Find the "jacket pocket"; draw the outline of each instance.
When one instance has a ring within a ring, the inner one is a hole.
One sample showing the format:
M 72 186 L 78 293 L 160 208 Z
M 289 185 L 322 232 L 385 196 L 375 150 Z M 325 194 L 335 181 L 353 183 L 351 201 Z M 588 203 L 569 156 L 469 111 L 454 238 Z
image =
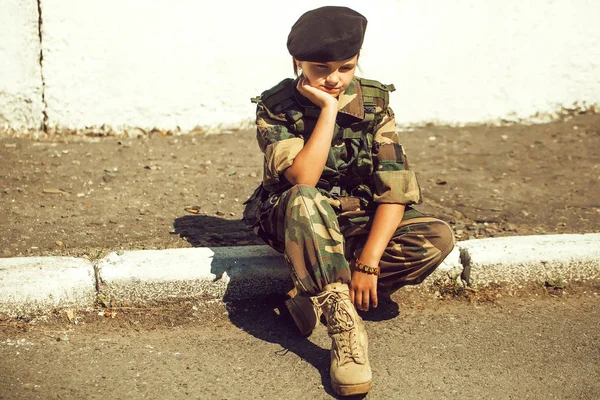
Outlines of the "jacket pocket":
M 264 202 L 268 200 L 269 192 L 263 188 L 261 183 L 255 190 L 252 194 L 243 204 L 245 207 L 242 220 L 245 222 L 248 227 L 252 228 L 259 225 L 261 215 L 264 211 Z

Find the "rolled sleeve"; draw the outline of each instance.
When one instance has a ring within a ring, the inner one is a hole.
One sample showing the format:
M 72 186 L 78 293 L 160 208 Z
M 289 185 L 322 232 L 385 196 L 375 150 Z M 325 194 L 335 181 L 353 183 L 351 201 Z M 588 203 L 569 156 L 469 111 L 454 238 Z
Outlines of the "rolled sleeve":
M 287 121 L 284 115 L 276 115 L 271 113 L 263 104 L 259 103 L 257 107 L 256 125 L 257 127 L 257 137 L 258 143 L 265 156 L 265 160 L 263 180 L 263 184 L 267 189 L 278 184 L 285 169 L 292 165 L 293 161 L 304 145 L 304 139 L 297 136 L 289 130 Z
M 374 139 L 374 165 L 375 167 L 373 177 L 375 186 L 374 201 L 378 203 L 414 204 L 418 204 L 422 202 L 421 191 L 415 173 L 409 167 L 407 159 L 403 148 L 399 141 L 393 112 L 389 107 L 376 128 Z
M 269 144 L 265 151 L 265 164 L 263 180 L 263 184 L 267 187 L 274 185 L 280 182 L 280 177 L 286 169 L 292 165 L 295 158 L 304 145 L 303 139 L 297 138 L 291 138 Z
M 379 171 L 374 174 L 375 190 L 374 197 L 374 201 L 378 203 L 393 203 L 409 205 L 410 204 L 417 204 L 421 202 L 421 191 L 416 177 L 414 172 L 409 170 L 399 170 L 395 171 Z

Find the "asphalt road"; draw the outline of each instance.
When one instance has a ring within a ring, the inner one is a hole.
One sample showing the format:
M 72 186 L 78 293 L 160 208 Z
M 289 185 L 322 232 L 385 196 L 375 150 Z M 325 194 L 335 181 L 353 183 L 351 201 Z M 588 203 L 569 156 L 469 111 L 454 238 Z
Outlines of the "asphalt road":
M 98 316 L 98 310 L 87 313 L 59 314 L 46 321 L 29 322 L 3 321 L 0 335 L 0 399 L 316 399 L 334 398 L 328 382 L 329 340 L 323 325 L 308 339 L 298 337 L 289 319 L 266 306 L 237 305 L 227 310 L 222 304 L 204 305 L 198 304 L 171 308 L 118 311 L 115 318 Z M 398 317 L 393 304 L 366 318 L 370 341 L 371 362 L 374 374 L 374 387 L 368 399 L 600 399 L 600 299 L 595 288 L 582 293 L 557 296 L 531 295 L 524 297 L 503 296 L 493 302 L 471 303 L 455 300 L 436 300 L 404 293 L 394 297 L 400 304 Z

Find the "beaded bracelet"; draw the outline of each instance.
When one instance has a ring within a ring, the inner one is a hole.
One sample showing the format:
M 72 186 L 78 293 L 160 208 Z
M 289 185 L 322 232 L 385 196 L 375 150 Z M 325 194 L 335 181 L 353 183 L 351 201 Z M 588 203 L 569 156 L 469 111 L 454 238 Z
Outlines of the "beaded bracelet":
M 375 267 L 369 266 L 363 263 L 360 260 L 356 259 L 354 261 L 353 270 L 364 273 L 370 275 L 377 275 L 377 277 L 380 273 L 380 267 L 378 266 Z

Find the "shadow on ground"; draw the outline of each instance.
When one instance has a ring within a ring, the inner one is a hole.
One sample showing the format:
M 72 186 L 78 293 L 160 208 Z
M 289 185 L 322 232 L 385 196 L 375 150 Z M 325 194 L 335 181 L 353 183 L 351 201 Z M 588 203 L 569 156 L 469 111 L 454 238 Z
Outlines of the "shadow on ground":
M 221 255 L 218 248 L 212 248 L 215 253 L 210 272 L 219 278 L 226 272 L 230 280 L 223 299 L 226 304 L 231 322 L 240 329 L 259 339 L 280 345 L 282 349 L 275 352 L 275 356 L 283 357 L 291 352 L 315 367 L 320 373 L 323 387 L 329 395 L 336 396 L 329 382 L 329 351 L 318 346 L 300 335 L 285 306 L 285 286 L 270 296 L 253 299 L 249 301 L 239 299 L 238 286 L 248 287 L 248 282 L 238 282 L 238 276 L 233 269 L 240 266 L 232 267 L 230 256 Z M 173 223 L 175 232 L 186 239 L 194 247 L 217 246 L 234 246 L 244 241 L 264 245 L 262 241 L 249 231 L 243 222 L 239 220 L 235 221 L 206 216 L 195 215 L 178 218 Z M 273 258 L 277 257 L 278 261 L 257 253 L 256 257 L 261 257 L 257 265 L 271 265 L 276 272 L 285 267 L 279 254 L 273 254 Z M 291 286 L 291 280 L 283 284 Z M 294 366 L 290 363 L 290 369 Z
M 286 356 L 290 351 L 319 370 L 324 390 L 333 397 L 337 396 L 331 387 L 329 375 L 330 351 L 313 343 L 307 338 L 301 336 L 285 306 L 285 293 L 293 287 L 281 254 L 271 250 L 239 220 L 229 220 L 207 216 L 196 215 L 177 218 L 173 224 L 175 232 L 183 237 L 194 247 L 210 247 L 215 252 L 210 272 L 220 279 L 226 272 L 229 280 L 223 299 L 227 306 L 230 321 L 237 327 L 259 339 L 280 345 L 282 349 L 274 353 L 277 356 Z M 363 319 L 370 321 L 379 321 L 391 319 L 399 315 L 399 306 L 388 296 L 380 295 L 379 308 L 360 313 Z M 260 246 L 250 246 L 243 249 L 244 257 L 237 257 L 240 247 L 227 249 L 223 246 L 240 246 L 240 242 Z M 257 293 L 269 293 L 258 297 L 247 292 L 254 285 L 261 285 Z M 273 273 L 269 282 L 264 282 L 264 275 Z M 243 270 L 252 267 L 252 272 Z
M 277 299 L 272 298 L 261 301 L 257 300 L 251 303 L 228 303 L 229 318 L 234 325 L 257 338 L 281 346 L 280 350 L 274 352 L 274 357 L 285 357 L 289 352 L 293 353 L 314 367 L 320 373 L 322 386 L 329 395 L 336 396 L 330 384 L 329 371 L 330 354 L 328 349 L 323 348 L 313 343 L 307 338 L 301 336 L 295 325 L 284 304 L 285 297 L 281 296 Z M 289 369 L 294 368 L 295 361 L 290 357 Z
M 239 220 L 230 220 L 217 217 L 202 215 L 187 215 L 175 219 L 173 223 L 174 233 L 178 234 L 195 247 L 230 246 L 260 245 L 265 244 L 254 233 L 247 228 L 243 221 Z

